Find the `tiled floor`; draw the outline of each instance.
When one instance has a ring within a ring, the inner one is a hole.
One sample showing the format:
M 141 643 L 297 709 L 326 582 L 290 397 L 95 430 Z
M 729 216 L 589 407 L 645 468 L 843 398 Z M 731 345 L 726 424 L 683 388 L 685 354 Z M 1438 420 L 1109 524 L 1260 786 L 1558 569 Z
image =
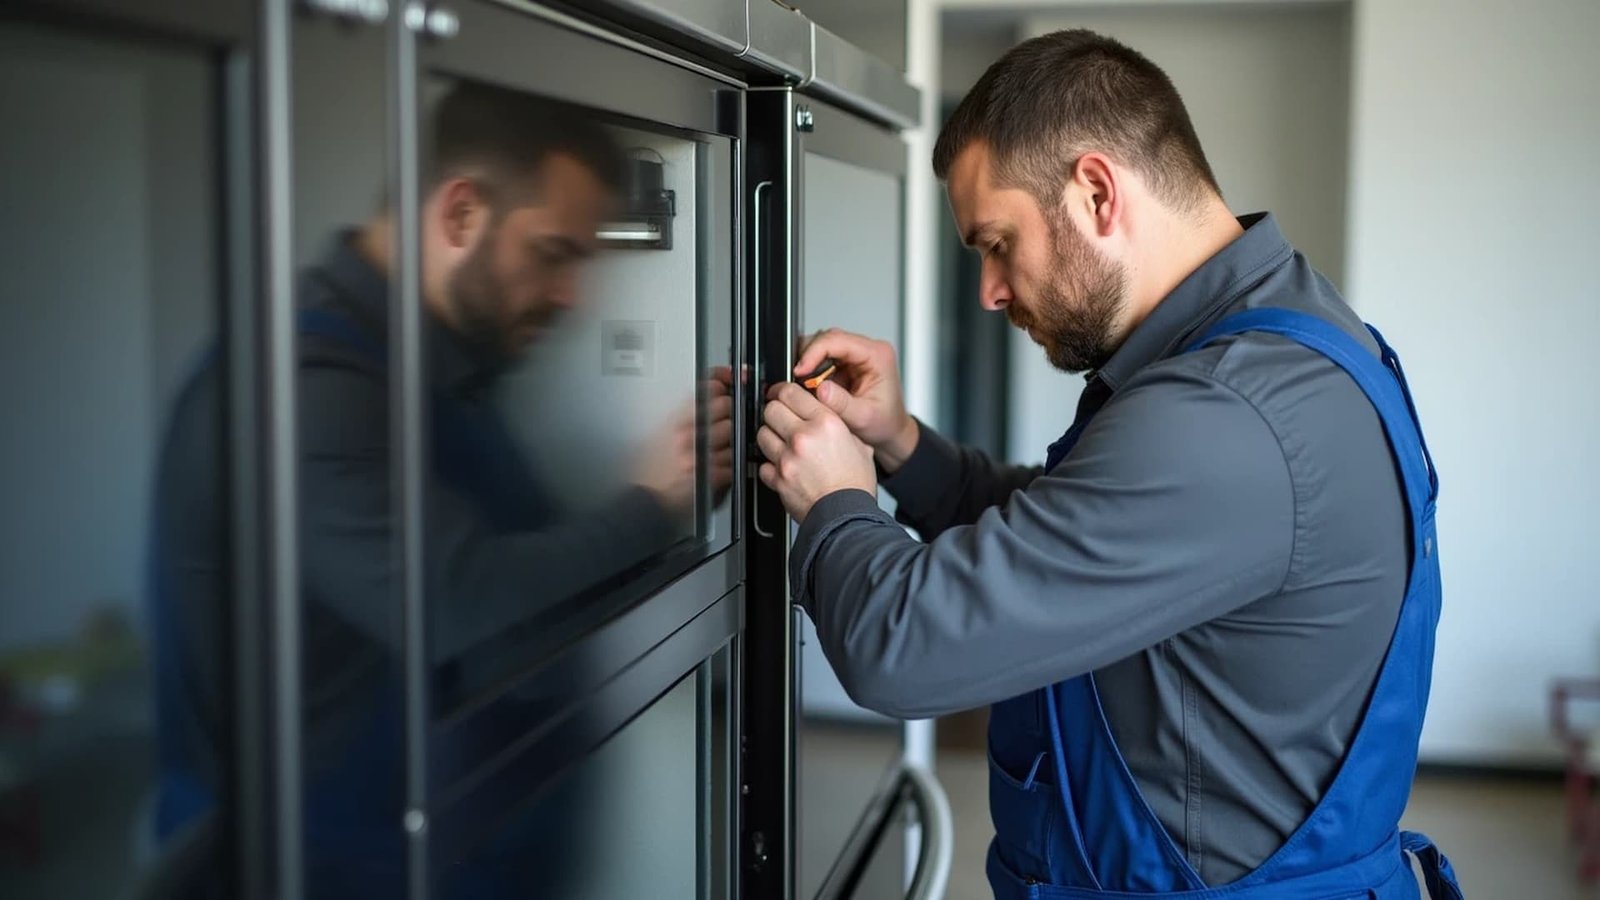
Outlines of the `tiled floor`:
M 1403 826 L 1428 833 L 1447 853 L 1457 870 L 1468 898 L 1480 900 L 1600 900 L 1600 888 L 1582 889 L 1576 883 L 1574 858 L 1564 838 L 1562 797 L 1559 784 L 1516 780 L 1490 780 L 1449 777 L 1418 780 Z M 992 830 L 987 813 L 987 775 L 982 754 L 941 750 L 937 763 L 938 776 L 949 797 L 954 818 L 954 861 L 947 894 L 948 900 L 984 900 L 991 896 L 981 868 Z

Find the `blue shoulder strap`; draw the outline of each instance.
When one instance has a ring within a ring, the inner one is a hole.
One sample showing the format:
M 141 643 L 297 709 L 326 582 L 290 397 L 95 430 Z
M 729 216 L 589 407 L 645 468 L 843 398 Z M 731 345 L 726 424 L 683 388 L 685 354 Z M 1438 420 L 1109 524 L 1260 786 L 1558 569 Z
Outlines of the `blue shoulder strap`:
M 1405 486 L 1413 514 L 1419 521 L 1438 496 L 1438 477 L 1420 427 L 1413 402 L 1397 355 L 1375 328 L 1367 326 L 1383 353 L 1381 361 L 1341 328 L 1317 316 L 1293 310 L 1271 307 L 1252 309 L 1226 317 L 1189 344 L 1186 352 L 1225 336 L 1251 332 L 1264 332 L 1283 336 L 1323 354 L 1347 372 L 1369 398 L 1382 418 L 1405 477 Z

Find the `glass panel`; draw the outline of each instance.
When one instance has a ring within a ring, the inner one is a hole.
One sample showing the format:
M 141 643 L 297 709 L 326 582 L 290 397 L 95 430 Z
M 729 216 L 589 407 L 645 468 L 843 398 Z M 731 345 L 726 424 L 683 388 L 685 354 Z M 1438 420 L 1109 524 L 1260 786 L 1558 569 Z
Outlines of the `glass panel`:
M 207 54 L 172 43 L 94 37 L 0 21 L 0 244 L 6 248 L 0 279 L 0 459 L 5 487 L 0 517 L 0 870 L 6 898 L 112 897 L 159 879 L 173 892 L 222 885 L 230 769 L 232 579 L 225 348 L 218 344 L 221 225 L 216 70 Z
M 894 176 L 807 152 L 804 159 L 804 203 L 802 332 L 809 334 L 830 326 L 900 344 L 902 307 L 901 222 L 901 180 Z M 803 612 L 798 612 L 801 665 L 801 713 L 798 725 L 799 835 L 798 897 L 813 897 L 837 857 L 863 802 L 901 753 L 900 723 L 858 707 L 845 693 L 817 641 L 813 624 Z M 893 499 L 880 491 L 880 504 L 892 513 Z
M 435 711 L 446 714 L 626 607 L 729 540 L 731 466 L 731 147 L 727 140 L 668 133 L 525 93 L 454 78 L 425 79 L 431 158 L 422 193 L 430 468 L 426 529 L 430 639 L 437 669 Z
M 405 883 L 403 698 L 400 660 L 402 613 L 395 548 L 389 327 L 393 262 L 391 227 L 385 192 L 390 140 L 387 112 L 385 30 L 298 16 L 293 37 L 294 249 L 296 270 L 299 551 L 301 564 L 303 820 L 306 895 L 312 898 L 402 897 Z
M 713 848 L 728 843 L 727 805 L 721 813 L 711 811 L 726 794 L 712 788 L 726 782 L 726 769 L 719 770 L 729 735 L 725 701 L 728 685 L 728 651 L 724 650 L 676 685 L 607 742 L 537 794 L 528 805 L 489 828 L 474 852 L 440 872 L 440 896 L 447 898 L 551 897 L 566 900 L 605 900 L 622 897 L 709 897 L 726 879 L 705 869 L 712 858 L 726 862 L 726 853 Z

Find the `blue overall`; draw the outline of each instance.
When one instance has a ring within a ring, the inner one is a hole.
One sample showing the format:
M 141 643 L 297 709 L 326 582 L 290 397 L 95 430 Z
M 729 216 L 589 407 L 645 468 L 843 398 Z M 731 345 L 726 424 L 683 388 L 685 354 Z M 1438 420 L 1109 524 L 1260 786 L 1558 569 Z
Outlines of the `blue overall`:
M 997 834 L 988 854 L 987 873 L 997 900 L 1148 896 L 1195 898 L 1362 898 L 1412 900 L 1420 896 L 1405 853 L 1416 854 L 1434 900 L 1462 898 L 1452 867 L 1425 836 L 1397 830 L 1410 790 L 1430 684 L 1435 632 L 1441 601 L 1434 514 L 1438 483 L 1397 357 L 1375 329 L 1370 329 L 1382 350 L 1382 362 L 1352 337 L 1318 316 L 1268 307 L 1226 317 L 1185 349 L 1192 350 L 1224 336 L 1256 331 L 1280 335 L 1328 357 L 1353 377 L 1379 413 L 1403 480 L 1410 518 L 1412 568 L 1396 628 L 1361 725 L 1332 784 L 1301 826 L 1257 869 L 1230 885 L 1208 889 L 1147 804 L 1115 744 L 1091 672 L 995 705 L 990 718 L 990 805 Z M 1047 470 L 1066 456 L 1089 421 L 1082 416 L 1050 450 Z M 998 759 L 1027 774 L 1019 780 Z
M 403 776 L 402 715 L 397 695 L 385 686 L 397 683 L 390 671 L 372 696 L 348 698 L 342 705 L 369 710 L 335 758 L 307 773 L 304 812 L 309 880 L 317 896 L 400 896 L 404 885 L 405 840 L 400 828 Z M 544 526 L 553 506 L 536 482 L 502 420 L 490 409 L 435 392 L 429 405 L 431 471 L 436 481 L 473 500 L 486 524 L 496 532 L 531 530 Z M 217 763 L 185 730 L 184 717 L 192 715 L 194 676 L 184 658 L 179 609 L 167 580 L 158 538 L 150 546 L 148 601 L 156 652 L 158 779 L 155 824 L 157 836 L 164 840 L 215 806 L 215 787 L 206 773 L 216 771 Z M 346 315 L 322 309 L 301 310 L 297 324 L 300 336 L 317 338 L 353 352 L 377 370 L 387 368 L 386 346 Z M 446 893 L 452 897 L 508 895 L 491 859 L 445 873 Z M 215 364 L 215 350 L 205 355 L 185 386 L 191 390 Z M 551 838 L 524 830 L 520 837 L 550 842 Z M 503 835 L 500 844 L 516 844 Z

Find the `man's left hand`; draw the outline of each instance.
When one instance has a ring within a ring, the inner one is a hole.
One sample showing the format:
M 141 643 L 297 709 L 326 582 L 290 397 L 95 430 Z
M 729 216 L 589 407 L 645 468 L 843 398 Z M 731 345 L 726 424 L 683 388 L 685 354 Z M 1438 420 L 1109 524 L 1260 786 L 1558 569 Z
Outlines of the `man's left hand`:
M 761 481 L 778 494 L 788 514 L 801 523 L 817 501 L 836 491 L 856 488 L 874 494 L 877 486 L 872 450 L 853 435 L 840 417 L 798 384 L 786 383 L 771 388 L 763 416 L 764 424 L 757 434 L 758 445 L 769 461 L 759 468 Z

